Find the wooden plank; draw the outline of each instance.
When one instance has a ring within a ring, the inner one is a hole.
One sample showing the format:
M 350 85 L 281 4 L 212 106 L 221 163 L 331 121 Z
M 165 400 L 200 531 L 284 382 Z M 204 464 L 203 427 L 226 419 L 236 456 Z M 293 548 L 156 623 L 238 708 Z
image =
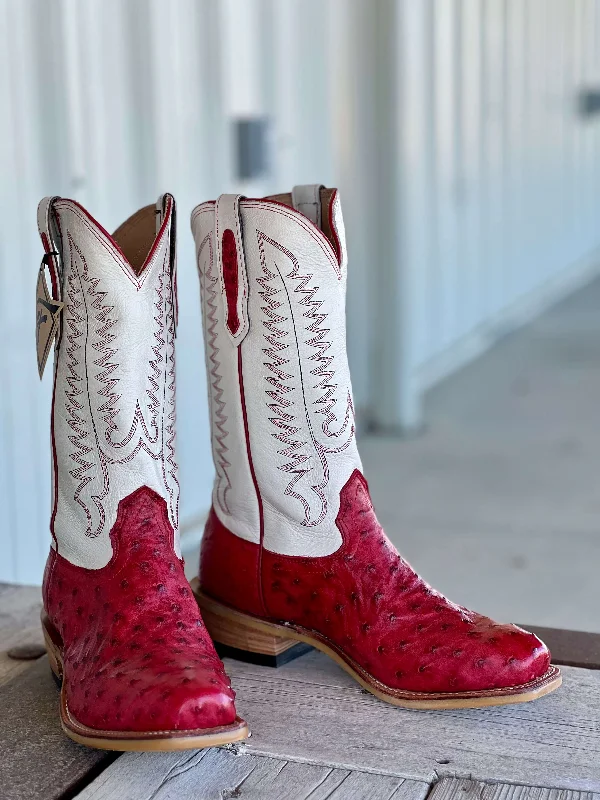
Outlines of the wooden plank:
M 259 797 L 269 785 L 286 796 L 318 798 L 359 795 L 365 778 L 352 773 L 381 773 L 383 777 L 371 779 L 371 786 L 396 798 L 416 796 L 438 777 L 455 776 L 592 791 L 600 789 L 600 733 L 596 723 L 600 709 L 600 672 L 565 667 L 565 685 L 560 691 L 536 703 L 485 710 L 446 712 L 416 712 L 393 708 L 368 695 L 324 655 L 313 652 L 275 671 L 228 659 L 226 664 L 238 694 L 238 709 L 249 721 L 254 734 L 240 755 L 221 750 L 202 767 L 221 780 L 206 787 L 244 786 L 244 792 Z M 84 783 L 115 756 L 75 746 L 60 730 L 57 711 L 58 695 L 46 662 L 9 662 L 5 649 L 27 641 L 39 641 L 40 589 L 1 585 L 0 594 L 0 683 L 29 665 L 30 669 L 0 689 L 0 714 L 8 721 L 1 726 L 0 743 L 4 757 L 0 769 L 0 785 L 12 799 L 35 795 L 57 797 L 68 788 Z M 101 792 L 96 796 L 122 798 L 122 777 L 115 782 L 112 775 L 127 770 L 136 775 L 137 786 L 168 797 L 172 786 L 195 786 L 199 776 L 194 776 L 207 752 L 163 755 L 131 754 L 124 757 L 85 791 Z M 545 629 L 542 633 L 561 658 L 571 650 L 571 657 L 594 660 L 594 635 Z
M 600 712 L 600 672 L 565 667 L 563 688 L 533 703 L 484 709 L 422 712 L 397 708 L 379 701 L 363 690 L 326 656 L 314 651 L 276 670 L 226 659 L 225 664 L 236 690 L 239 713 L 247 719 L 253 734 L 247 744 L 248 752 L 288 760 L 303 760 L 343 769 L 380 772 L 432 783 L 437 777 L 454 776 L 582 790 L 600 790 L 600 730 L 597 723 Z
M 600 732 L 596 723 L 600 706 L 600 673 L 566 667 L 564 689 L 534 703 L 478 710 L 418 712 L 395 708 L 373 699 L 323 655 L 314 652 L 276 670 L 227 660 L 227 667 L 238 693 L 238 709 L 249 721 L 253 734 L 247 744 L 233 752 L 215 751 L 202 757 L 210 760 L 186 761 L 190 756 L 173 754 L 165 756 L 127 755 L 113 765 L 80 795 L 87 800 L 120 800 L 127 779 L 140 789 L 140 797 L 212 797 L 211 791 L 242 791 L 246 797 L 282 797 L 341 798 L 364 795 L 366 785 L 393 798 L 423 798 L 428 784 L 444 776 L 473 777 L 483 780 L 537 785 L 538 794 L 557 787 L 582 792 L 600 790 Z M 353 775 L 357 772 L 380 773 L 378 777 Z
M 428 788 L 428 784 L 410 781 L 394 776 L 363 772 L 351 771 L 339 786 L 331 794 L 319 795 L 328 800 L 373 800 L 398 800 L 406 798 L 415 798 L 423 799 Z M 334 770 L 333 774 L 339 773 L 339 770 Z M 309 800 L 314 800 L 312 793 Z
M 562 790 L 532 786 L 501 784 L 493 784 L 465 779 L 444 778 L 435 784 L 427 800 L 598 800 L 599 795 L 592 792 L 566 792 Z
M 425 798 L 429 796 L 430 788 L 431 788 L 427 783 L 406 779 L 402 779 L 397 786 L 393 794 L 391 795 L 390 800 L 425 800 Z
M 379 800 L 424 800 L 429 788 L 429 784 L 407 780 L 394 776 L 335 769 L 330 767 L 303 762 L 288 761 L 248 754 L 244 745 L 187 753 L 155 754 L 133 753 L 124 755 L 105 770 L 77 796 L 77 800 L 116 800 L 144 798 L 155 800 L 220 800 L 227 797 L 242 797 L 246 800 L 263 800 L 270 797 L 280 800 Z
M 101 768 L 111 762 L 117 756 L 109 752 L 89 749 L 76 744 L 66 737 L 60 726 L 58 710 L 59 694 L 45 655 L 0 689 L 0 796 L 12 800 L 30 800 L 30 798 L 57 799 L 93 778 Z
M 31 665 L 32 661 L 20 661 L 9 658 L 7 654 L 8 650 L 17 646 L 24 645 L 43 644 L 43 639 L 40 622 L 41 596 L 41 591 L 39 587 L 29 587 L 0 584 L 0 686 L 6 683 Z
M 253 800 L 259 800 L 263 798 L 277 798 L 283 800 L 304 800 L 309 797 L 329 775 L 331 768 L 307 763 L 279 762 L 274 761 L 278 766 L 271 770 L 264 767 L 259 771 L 255 769 L 237 789 L 239 793 L 244 799 Z M 271 762 L 273 759 L 263 759 Z M 261 760 L 257 759 L 259 766 Z
M 311 793 L 308 800 L 332 800 L 332 798 L 339 800 L 339 793 L 336 795 L 339 788 L 342 787 L 346 779 L 352 774 L 350 770 L 331 769 L 324 780 Z M 428 790 L 427 784 L 423 784 L 424 797 Z
M 183 800 L 187 796 L 192 796 L 198 800 L 226 797 L 242 784 L 255 769 L 277 772 L 285 762 L 269 759 L 260 759 L 250 756 L 237 756 L 236 750 L 215 749 L 213 750 L 189 751 L 177 753 L 129 753 L 122 756 L 105 770 L 77 796 L 78 800 L 122 800 L 126 798 L 149 798 L 160 800 L 173 797 Z

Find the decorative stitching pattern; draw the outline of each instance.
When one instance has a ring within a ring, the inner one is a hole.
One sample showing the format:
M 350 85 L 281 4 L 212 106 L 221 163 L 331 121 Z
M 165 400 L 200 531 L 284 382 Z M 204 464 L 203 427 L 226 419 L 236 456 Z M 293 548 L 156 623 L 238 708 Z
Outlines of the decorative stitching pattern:
M 344 448 L 348 446 L 354 434 L 354 411 L 351 394 L 349 388 L 346 393 L 347 403 L 343 424 L 337 432 L 331 430 L 330 424 L 338 421 L 337 416 L 333 413 L 337 400 L 335 396 L 339 384 L 331 382 L 335 375 L 335 370 L 332 366 L 334 355 L 326 355 L 332 346 L 331 338 L 326 338 L 330 332 L 330 328 L 322 327 L 327 318 L 327 314 L 321 311 L 324 301 L 315 299 L 318 289 L 309 285 L 313 275 L 302 276 L 298 274 L 299 266 L 296 261 L 293 272 L 287 277 L 300 281 L 293 291 L 304 294 L 300 301 L 300 305 L 307 306 L 307 310 L 302 313 L 305 318 L 314 321 L 305 329 L 314 335 L 306 343 L 315 348 L 316 352 L 308 358 L 312 361 L 317 361 L 317 366 L 309 373 L 321 379 L 312 388 L 322 390 L 323 394 L 312 403 L 317 406 L 316 413 L 326 416 L 321 425 L 324 434 L 330 438 L 336 438 L 343 435 L 352 419 L 351 428 L 348 441 Z
M 324 490 L 329 481 L 329 468 L 327 455 L 339 453 L 348 448 L 354 437 L 354 414 L 349 388 L 347 392 L 347 406 L 344 420 L 338 433 L 331 429 L 331 424 L 337 420 L 334 410 L 338 385 L 331 382 L 335 375 L 332 355 L 325 355 L 333 343 L 327 340 L 328 328 L 322 327 L 328 316 L 322 312 L 323 301 L 316 298 L 320 287 L 312 285 L 314 274 L 301 275 L 299 262 L 291 251 L 258 230 L 257 237 L 262 273 L 256 280 L 261 289 L 264 335 L 268 347 L 263 351 L 268 360 L 263 363 L 271 374 L 264 377 L 270 387 L 266 390 L 267 406 L 274 416 L 268 417 L 277 430 L 271 434 L 286 446 L 277 453 L 289 460 L 277 466 L 281 470 L 294 476 L 283 493 L 299 501 L 304 509 L 303 525 L 309 527 L 320 524 L 325 518 L 328 508 L 327 497 Z M 286 286 L 286 279 L 294 280 L 293 292 L 301 295 L 298 305 L 303 307 L 304 329 L 311 337 L 304 342 L 317 350 L 310 358 L 318 364 L 310 373 L 320 379 L 313 388 L 323 392 L 312 404 L 316 409 L 309 408 L 305 393 L 297 322 L 291 297 Z M 316 472 L 313 453 L 318 457 L 321 481 L 310 484 L 310 490 L 319 499 L 320 509 L 318 515 L 314 516 L 309 499 L 300 490 L 300 481 L 310 472 Z M 327 448 L 315 438 L 311 420 L 311 412 L 325 415 L 322 425 L 323 433 L 330 439 L 338 439 L 346 434 L 349 424 L 350 429 L 344 441 Z M 269 244 L 287 257 L 293 266 L 289 273 L 283 273 L 274 261 L 275 273 L 267 267 L 265 243 Z M 289 384 L 295 376 L 286 370 L 291 368 L 291 359 L 284 356 L 284 351 L 295 346 L 300 372 L 300 388 Z M 308 430 L 308 439 L 302 439 L 303 422 L 294 410 L 294 388 L 299 389 L 302 396 L 303 414 Z M 285 323 L 292 322 L 295 343 L 286 340 L 291 337 Z
M 303 232 L 311 237 L 319 247 L 324 256 L 331 265 L 336 275 L 338 280 L 342 280 L 343 274 L 335 251 L 330 242 L 320 228 L 318 228 L 306 217 L 288 206 L 276 201 L 256 200 L 249 200 L 247 199 L 243 201 L 243 209 L 250 209 L 254 208 L 263 209 L 268 208 L 269 212 L 285 217 L 297 226 L 303 229 Z
M 202 241 L 198 249 L 198 269 L 202 286 L 201 299 L 205 337 L 206 358 L 210 384 L 208 394 L 210 414 L 213 423 L 211 427 L 211 441 L 216 472 L 214 496 L 223 513 L 229 514 L 228 495 L 231 485 L 229 473 L 228 446 L 226 440 L 228 436 L 226 406 L 224 399 L 224 390 L 221 384 L 222 379 L 219 347 L 217 343 L 218 335 L 218 293 L 217 288 L 218 278 L 214 270 L 214 256 L 212 235 L 210 232 Z M 205 249 L 208 257 L 203 257 Z
M 92 478 L 89 471 L 94 465 L 92 449 L 86 440 L 93 433 L 88 427 L 85 417 L 91 418 L 88 395 L 85 408 L 81 400 L 86 400 L 82 386 L 86 376 L 80 374 L 79 367 L 85 360 L 85 346 L 88 335 L 88 324 L 85 306 L 82 278 L 75 266 L 74 249 L 81 259 L 81 254 L 75 245 L 71 236 L 67 234 L 71 264 L 73 269 L 68 271 L 66 296 L 69 313 L 64 315 L 66 319 L 66 381 L 69 387 L 65 389 L 67 418 L 67 424 L 75 434 L 68 438 L 75 449 L 70 458 L 79 466 L 69 471 L 72 479 L 79 482 L 75 489 L 73 499 L 84 511 L 87 521 L 86 536 L 94 538 L 100 533 L 104 524 L 104 510 L 101 505 L 97 508 L 100 514 L 99 523 L 93 531 L 92 513 L 80 496 Z M 87 266 L 83 260 L 83 274 L 87 273 Z M 104 475 L 105 489 L 108 477 Z M 83 309 L 83 317 L 79 312 Z
M 117 439 L 121 394 L 117 392 L 120 379 L 115 373 L 119 366 L 114 327 L 118 321 L 113 314 L 115 306 L 103 304 L 108 292 L 100 290 L 100 279 L 91 276 L 83 253 L 67 231 L 70 261 L 66 274 L 66 298 L 67 302 L 65 364 L 67 426 L 74 432 L 68 439 L 75 449 L 69 456 L 78 466 L 68 472 L 77 483 L 74 492 L 74 500 L 84 511 L 87 521 L 86 535 L 93 539 L 103 532 L 106 520 L 104 502 L 110 491 L 109 466 L 130 463 L 142 450 L 154 460 L 161 462 L 164 487 L 169 497 L 169 510 L 174 529 L 178 528 L 179 492 L 175 454 L 175 402 L 174 313 L 171 292 L 164 290 L 169 280 L 169 250 L 167 246 L 161 269 L 156 280 L 156 293 L 153 335 L 156 343 L 152 348 L 155 358 L 150 360 L 146 406 L 149 419 L 147 423 L 138 397 L 130 428 L 123 438 Z M 101 473 L 102 491 L 85 499 L 83 492 L 92 479 L 90 471 L 96 464 Z M 121 458 L 116 458 L 104 449 L 96 423 L 98 418 L 105 422 L 104 445 L 122 452 Z M 99 406 L 90 393 L 91 378 L 100 385 L 95 394 L 101 398 Z M 89 364 L 88 352 L 94 349 L 100 356 Z M 92 366 L 100 369 L 93 376 L 89 373 Z
M 54 203 L 54 209 L 59 210 L 66 211 L 74 215 L 78 222 L 82 224 L 104 249 L 113 261 L 117 263 L 122 273 L 127 279 L 136 289 L 140 289 L 143 285 L 149 271 L 145 268 L 139 277 L 133 273 L 131 268 L 124 258 L 122 252 L 116 248 L 112 243 L 99 235 L 97 230 L 94 225 L 99 226 L 99 223 L 90 216 L 86 210 L 81 207 L 72 200 L 59 200 Z
M 152 348 L 155 358 L 149 360 L 150 373 L 147 378 L 151 388 L 146 391 L 149 401 L 147 405 L 147 410 L 150 419 L 147 425 L 146 421 L 139 399 L 136 405 L 134 416 L 128 433 L 119 441 L 113 441 L 112 432 L 117 430 L 114 418 L 119 410 L 113 405 L 109 413 L 104 417 L 105 421 L 112 423 L 105 433 L 106 443 L 112 447 L 123 448 L 130 444 L 139 428 L 141 432 L 138 444 L 144 439 L 150 444 L 155 445 L 159 442 L 159 414 L 165 397 L 160 397 L 161 385 L 168 369 L 168 357 L 164 354 L 167 343 L 164 335 L 168 322 L 168 313 L 164 290 L 165 284 L 168 280 L 168 252 L 165 253 L 162 266 L 155 291 L 157 296 L 154 306 L 155 312 L 153 319 L 155 326 L 153 334 L 156 343 Z M 118 400 L 120 395 L 111 395 Z M 167 303 L 171 308 L 173 303 Z M 99 374 L 96 379 L 101 380 Z M 112 382 L 117 383 L 118 379 Z

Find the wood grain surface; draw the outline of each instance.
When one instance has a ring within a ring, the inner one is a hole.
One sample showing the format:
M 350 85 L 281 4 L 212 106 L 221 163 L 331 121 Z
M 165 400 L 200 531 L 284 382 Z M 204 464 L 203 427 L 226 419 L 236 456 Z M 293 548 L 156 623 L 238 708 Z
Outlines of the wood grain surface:
M 590 792 L 567 791 L 533 786 L 527 786 L 512 784 L 496 784 L 466 779 L 445 778 L 434 785 L 427 800 L 600 800 L 600 795 Z
M 66 737 L 60 726 L 58 711 L 59 691 L 53 678 L 45 655 L 0 688 L 0 799 L 7 800 L 55 800 L 73 795 L 78 786 L 90 779 L 105 765 L 113 761 L 115 756 L 109 752 L 89 749 L 76 744 Z
M 247 744 L 250 752 L 283 759 L 300 759 L 342 768 L 377 771 L 428 782 L 447 775 L 503 782 L 596 791 L 600 791 L 600 672 L 564 666 L 564 685 L 555 692 L 532 703 L 484 709 L 448 711 L 415 711 L 396 708 L 375 699 L 324 655 L 314 651 L 274 671 L 228 659 L 224 660 L 237 694 L 238 711 L 248 722 L 253 735 Z
M 31 662 L 11 659 L 6 653 L 11 649 L 21 645 L 37 644 L 42 645 L 43 640 L 40 622 L 41 598 L 41 589 L 37 587 L 26 587 L 4 584 L 0 584 L 0 686 L 31 666 Z
M 253 734 L 246 744 L 227 748 L 167 754 L 130 753 L 120 756 L 75 745 L 61 731 L 58 714 L 58 693 L 45 656 L 35 661 L 10 662 L 5 653 L 11 646 L 39 641 L 39 589 L 0 586 L 0 800 L 69 800 L 75 796 L 87 800 L 193 800 L 234 798 L 281 800 L 499 800 L 600 800 L 600 670 L 564 667 L 564 686 L 553 694 L 533 703 L 488 709 L 420 712 L 395 708 L 376 700 L 324 655 L 313 651 L 277 669 L 225 659 L 237 696 L 238 710 L 249 722 Z
M 185 753 L 161 754 L 125 754 L 109 767 L 77 796 L 78 800 L 147 800 L 221 800 L 225 798 L 243 798 L 247 800 L 363 800 L 424 800 L 429 790 L 429 784 L 386 775 L 339 769 L 307 763 L 300 763 L 248 754 L 243 746 Z

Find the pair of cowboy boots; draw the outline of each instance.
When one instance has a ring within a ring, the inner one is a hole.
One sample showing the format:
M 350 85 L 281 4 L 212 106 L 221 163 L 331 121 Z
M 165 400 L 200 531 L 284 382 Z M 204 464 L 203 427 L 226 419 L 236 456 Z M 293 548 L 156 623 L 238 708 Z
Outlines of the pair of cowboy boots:
M 38 358 L 40 370 L 56 341 L 52 411 L 52 544 L 44 576 L 42 621 L 52 670 L 62 679 L 60 716 L 64 731 L 79 743 L 116 750 L 170 750 L 218 745 L 246 738 L 247 726 L 236 714 L 233 690 L 212 642 L 251 660 L 278 661 L 301 642 L 323 650 L 376 697 L 399 706 L 424 709 L 484 706 L 533 700 L 560 686 L 560 674 L 542 641 L 518 627 L 500 624 L 456 605 L 427 585 L 397 553 L 376 519 L 356 444 L 351 385 L 345 347 L 346 246 L 338 192 L 318 186 L 301 186 L 286 194 L 258 200 L 226 195 L 197 207 L 191 216 L 199 271 L 215 477 L 213 503 L 203 537 L 199 577 L 190 586 L 185 578 L 178 537 L 179 486 L 175 448 L 175 336 L 177 321 L 174 199 L 168 194 L 134 214 L 111 236 L 77 202 L 55 197 L 42 200 L 37 217 L 45 253 L 38 281 Z

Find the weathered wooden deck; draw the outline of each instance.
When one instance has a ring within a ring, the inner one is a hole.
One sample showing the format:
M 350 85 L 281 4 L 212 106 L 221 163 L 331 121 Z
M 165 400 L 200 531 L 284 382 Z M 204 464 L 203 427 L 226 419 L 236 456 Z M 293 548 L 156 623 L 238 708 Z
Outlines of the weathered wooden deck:
M 239 713 L 248 720 L 253 736 L 244 744 L 227 748 L 167 754 L 113 754 L 77 746 L 62 733 L 58 719 L 58 693 L 45 657 L 15 662 L 6 652 L 18 645 L 42 643 L 39 628 L 39 590 L 0 586 L 0 800 L 75 798 L 83 800 L 220 800 L 224 798 L 311 800 L 486 800 L 557 800 L 600 799 L 600 670 L 565 666 L 563 688 L 534 703 L 481 710 L 421 712 L 398 709 L 382 703 L 365 692 L 325 656 L 314 651 L 277 670 L 225 660 L 237 692 Z M 599 637 L 589 638 L 586 657 L 581 636 L 562 637 L 573 653 L 559 652 L 561 661 L 598 664 L 590 655 Z

